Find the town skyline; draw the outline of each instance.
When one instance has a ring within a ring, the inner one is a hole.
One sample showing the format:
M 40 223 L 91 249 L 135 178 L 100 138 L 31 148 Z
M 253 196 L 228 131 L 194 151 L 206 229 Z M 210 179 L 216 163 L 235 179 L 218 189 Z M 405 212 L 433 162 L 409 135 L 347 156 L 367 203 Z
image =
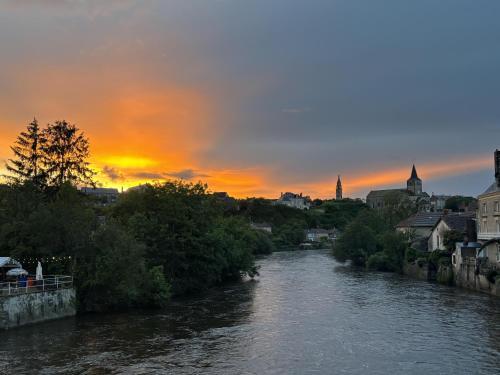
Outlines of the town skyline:
M 206 182 L 213 191 L 226 191 L 235 197 L 260 196 L 271 198 L 286 190 L 321 198 L 334 197 L 337 174 L 343 175 L 345 196 L 363 198 L 370 190 L 403 186 L 412 164 L 416 164 L 428 193 L 478 196 L 491 182 L 491 153 L 500 134 L 498 96 L 500 55 L 491 37 L 500 31 L 496 17 L 500 4 L 489 0 L 481 7 L 470 7 L 467 1 L 420 2 L 403 6 L 396 1 L 384 1 L 385 7 L 367 3 L 364 8 L 341 1 L 318 1 L 313 7 L 302 1 L 252 2 L 208 1 L 192 6 L 191 1 L 5 1 L 0 6 L 0 41 L 3 51 L 0 63 L 0 165 L 11 156 L 9 147 L 19 133 L 35 115 L 42 125 L 62 118 L 77 125 L 90 138 L 93 167 L 100 173 L 98 180 L 105 186 L 125 188 L 150 181 L 174 178 Z

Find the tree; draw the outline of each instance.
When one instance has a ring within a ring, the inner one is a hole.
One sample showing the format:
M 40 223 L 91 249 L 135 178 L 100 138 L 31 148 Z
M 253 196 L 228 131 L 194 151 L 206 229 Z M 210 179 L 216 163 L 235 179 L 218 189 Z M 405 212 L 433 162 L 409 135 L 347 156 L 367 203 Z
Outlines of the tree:
M 337 260 L 342 261 L 351 260 L 354 265 L 364 265 L 369 256 L 377 252 L 377 238 L 376 234 L 380 232 L 380 228 L 384 224 L 373 211 L 367 209 L 359 213 L 357 217 L 350 223 L 346 227 L 333 250 L 333 254 Z
M 411 201 L 406 193 L 396 191 L 391 193 L 387 194 L 384 199 L 384 207 L 382 215 L 387 224 L 393 227 L 399 222 L 404 219 L 417 212 L 417 205 Z
M 466 207 L 472 204 L 477 201 L 476 199 L 472 197 L 460 196 L 455 196 L 448 198 L 445 203 L 445 208 L 454 212 L 457 212 Z
M 37 187 L 42 184 L 45 177 L 45 172 L 43 168 L 43 149 L 45 145 L 45 139 L 41 130 L 35 117 L 32 122 L 28 125 L 26 130 L 20 133 L 11 149 L 14 154 L 14 159 L 9 159 L 6 168 L 12 175 L 8 177 L 16 183 L 23 183 L 29 181 L 33 182 Z
M 85 184 L 95 185 L 93 178 L 95 174 L 90 167 L 88 160 L 90 155 L 89 146 L 89 142 L 83 133 L 75 126 L 63 120 L 49 124 L 43 132 L 45 140 L 43 147 L 46 170 L 50 185 L 56 186 L 60 186 L 67 182 L 74 184 L 80 183 Z
M 99 311 L 136 306 L 161 307 L 168 302 L 170 295 L 170 286 L 164 277 L 162 267 L 146 268 L 145 261 L 143 254 L 144 250 L 143 245 L 139 243 L 121 227 L 115 223 L 110 223 L 102 226 L 94 233 L 91 244 L 78 260 L 75 271 L 75 283 L 77 287 L 77 297 L 81 311 Z
M 444 233 L 444 238 L 443 243 L 445 247 L 450 253 L 454 251 L 457 242 L 462 242 L 464 239 L 464 233 L 456 230 L 449 230 Z
M 255 275 L 254 254 L 260 246 L 254 232 L 250 227 L 247 221 L 241 218 L 224 217 L 224 208 L 212 194 L 207 193 L 207 187 L 201 183 L 193 184 L 178 181 L 152 185 L 146 185 L 143 189 L 126 193 L 112 209 L 113 215 L 137 241 L 145 245 L 145 259 L 148 267 L 162 266 L 166 281 L 171 283 L 173 295 L 198 291 L 227 280 L 236 278 L 246 274 L 250 276 Z
M 383 249 L 383 253 L 387 260 L 387 265 L 385 270 L 392 271 L 402 271 L 403 266 L 405 258 L 406 251 L 408 247 L 404 234 L 391 231 L 389 231 L 380 236 L 380 244 Z

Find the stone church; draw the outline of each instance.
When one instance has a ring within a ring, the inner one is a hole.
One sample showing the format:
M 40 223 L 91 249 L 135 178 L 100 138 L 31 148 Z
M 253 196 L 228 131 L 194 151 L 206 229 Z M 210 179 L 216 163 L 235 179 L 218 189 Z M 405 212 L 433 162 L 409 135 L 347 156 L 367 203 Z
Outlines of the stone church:
M 423 192 L 422 181 L 418 176 L 415 165 L 413 165 L 410 177 L 407 181 L 406 188 L 378 190 L 374 190 L 369 193 L 366 199 L 366 202 L 369 207 L 380 210 L 384 208 L 389 197 L 398 194 L 405 194 L 413 203 L 417 205 L 420 211 L 430 211 L 430 196 L 425 192 Z

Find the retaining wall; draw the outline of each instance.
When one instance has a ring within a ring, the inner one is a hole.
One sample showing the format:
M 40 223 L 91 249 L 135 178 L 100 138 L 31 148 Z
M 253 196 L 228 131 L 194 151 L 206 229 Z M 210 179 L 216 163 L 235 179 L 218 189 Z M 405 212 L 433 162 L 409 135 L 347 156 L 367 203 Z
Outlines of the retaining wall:
M 65 288 L 56 290 L 22 294 L 10 296 L 0 297 L 0 329 L 7 329 L 29 324 L 76 315 L 75 296 L 75 290 L 71 288 Z

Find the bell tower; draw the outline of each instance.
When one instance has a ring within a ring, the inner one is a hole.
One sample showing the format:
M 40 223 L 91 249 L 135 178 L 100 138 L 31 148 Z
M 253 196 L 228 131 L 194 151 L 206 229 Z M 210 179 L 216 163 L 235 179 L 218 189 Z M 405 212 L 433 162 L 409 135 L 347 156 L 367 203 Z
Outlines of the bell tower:
M 422 193 L 422 180 L 418 177 L 415 165 L 413 165 L 413 166 L 410 178 L 407 181 L 407 190 L 414 195 L 421 195 Z
M 336 200 L 341 200 L 343 199 L 342 184 L 341 179 L 339 174 L 338 177 L 336 189 Z

